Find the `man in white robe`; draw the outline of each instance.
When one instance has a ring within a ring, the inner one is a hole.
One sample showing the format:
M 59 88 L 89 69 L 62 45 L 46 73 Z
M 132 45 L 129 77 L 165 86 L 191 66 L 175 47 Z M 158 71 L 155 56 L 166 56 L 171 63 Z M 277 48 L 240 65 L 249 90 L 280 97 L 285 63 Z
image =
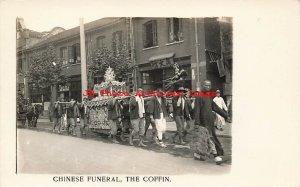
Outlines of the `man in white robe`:
M 213 100 L 218 106 L 220 108 L 223 110 L 225 110 L 227 113 L 228 109 L 222 97 L 220 97 L 220 90 L 217 90 L 216 92 L 216 96 Z M 221 130 L 222 131 L 223 129 L 224 124 L 225 126 L 225 119 L 221 116 L 218 114 L 216 114 L 217 118 L 216 117 L 216 122 L 215 122 L 217 129 Z

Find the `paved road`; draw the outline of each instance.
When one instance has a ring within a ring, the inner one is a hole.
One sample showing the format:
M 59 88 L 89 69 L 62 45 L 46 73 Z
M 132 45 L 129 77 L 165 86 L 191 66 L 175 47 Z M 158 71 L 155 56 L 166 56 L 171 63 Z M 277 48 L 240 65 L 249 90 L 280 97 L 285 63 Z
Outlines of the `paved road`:
M 157 148 L 157 150 L 150 150 L 117 144 L 112 144 L 106 141 L 99 141 L 95 139 L 87 139 L 48 133 L 46 132 L 18 128 L 18 132 L 17 167 L 19 173 L 35 173 L 44 174 L 48 173 L 57 174 L 141 174 L 167 174 L 171 175 L 178 174 L 186 174 L 190 173 L 197 174 L 221 174 L 230 172 L 230 165 L 224 164 L 220 166 L 215 165 L 213 161 L 207 161 L 203 162 L 194 160 L 190 156 L 186 157 L 178 156 L 159 150 L 162 148 Z

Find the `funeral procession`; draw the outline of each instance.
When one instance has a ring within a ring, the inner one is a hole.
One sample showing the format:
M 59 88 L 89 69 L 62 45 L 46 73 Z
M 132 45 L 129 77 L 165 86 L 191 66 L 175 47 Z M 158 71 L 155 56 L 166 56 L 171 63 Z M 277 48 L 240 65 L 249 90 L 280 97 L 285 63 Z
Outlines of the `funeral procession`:
M 232 18 L 228 17 L 177 18 L 173 17 L 118 17 L 102 18 L 88 22 L 83 18 L 77 18 L 77 24 L 72 28 L 65 29 L 63 25 L 55 26 L 49 31 L 27 29 L 26 24 L 28 20 L 18 17 L 16 21 L 17 41 L 17 86 L 16 108 L 17 136 L 17 173 L 60 174 L 154 174 L 158 175 L 187 174 L 221 174 L 230 172 L 232 160 L 232 138 L 231 134 L 232 114 Z

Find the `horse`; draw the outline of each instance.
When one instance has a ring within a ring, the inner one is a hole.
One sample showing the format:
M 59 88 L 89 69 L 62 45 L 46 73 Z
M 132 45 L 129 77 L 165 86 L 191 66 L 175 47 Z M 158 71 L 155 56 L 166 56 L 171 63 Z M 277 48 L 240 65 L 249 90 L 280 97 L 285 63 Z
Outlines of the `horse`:
M 39 115 L 41 111 L 40 110 L 40 105 L 34 104 L 36 105 L 30 106 L 28 106 L 27 113 L 28 126 L 36 127 L 38 118 L 39 118 Z

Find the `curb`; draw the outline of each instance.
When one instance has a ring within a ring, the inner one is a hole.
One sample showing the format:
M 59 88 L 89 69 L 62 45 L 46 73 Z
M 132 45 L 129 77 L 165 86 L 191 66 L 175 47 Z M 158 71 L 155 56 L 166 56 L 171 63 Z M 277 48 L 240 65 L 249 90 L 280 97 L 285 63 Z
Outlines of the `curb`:
M 223 134 L 217 134 L 217 137 L 228 138 L 232 138 L 232 136 L 231 135 Z M 165 131 L 171 133 L 174 132 L 175 133 L 177 131 L 171 130 L 170 130 Z M 47 131 L 47 129 L 41 128 L 36 128 L 38 129 Z M 40 123 L 54 123 L 52 122 L 37 122 Z

